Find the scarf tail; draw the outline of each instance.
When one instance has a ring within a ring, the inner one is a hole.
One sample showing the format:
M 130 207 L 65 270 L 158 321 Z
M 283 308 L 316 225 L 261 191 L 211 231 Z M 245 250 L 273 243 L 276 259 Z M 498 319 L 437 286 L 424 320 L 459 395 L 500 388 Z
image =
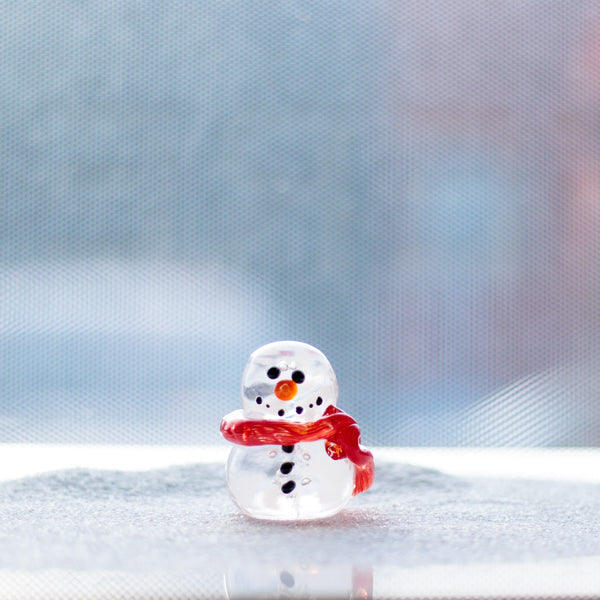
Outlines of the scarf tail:
M 353 465 L 354 469 L 354 483 L 353 496 L 365 491 L 371 487 L 374 477 L 374 460 L 371 452 L 360 445 L 360 429 L 353 419 L 351 423 L 338 429 L 331 440 L 342 448 L 342 455 L 333 459 L 345 457 L 349 459 Z

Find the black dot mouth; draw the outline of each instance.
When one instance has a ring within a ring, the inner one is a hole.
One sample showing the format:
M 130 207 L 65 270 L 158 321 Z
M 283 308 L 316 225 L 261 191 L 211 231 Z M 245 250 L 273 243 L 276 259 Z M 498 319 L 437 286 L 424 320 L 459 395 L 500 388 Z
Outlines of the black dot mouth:
M 296 410 L 296 413 L 300 415 L 303 412 L 304 408 L 300 406 L 297 406 L 295 410 Z
M 285 412 L 283 409 L 281 409 L 278 411 L 278 415 L 281 417 L 284 416 Z

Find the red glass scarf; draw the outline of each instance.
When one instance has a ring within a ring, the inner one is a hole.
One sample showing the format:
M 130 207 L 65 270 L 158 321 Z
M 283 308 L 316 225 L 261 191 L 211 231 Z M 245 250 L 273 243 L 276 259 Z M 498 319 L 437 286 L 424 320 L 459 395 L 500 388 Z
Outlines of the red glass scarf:
M 353 495 L 366 491 L 372 484 L 374 476 L 374 463 L 372 453 L 360 446 L 360 430 L 353 418 L 334 406 L 329 406 L 325 411 L 323 417 L 315 421 L 306 423 L 293 423 L 282 421 L 245 419 L 241 410 L 234 411 L 225 417 L 221 424 L 221 432 L 225 439 L 234 443 L 247 446 L 270 445 L 292 445 L 301 442 L 324 440 L 327 453 L 334 460 L 348 458 L 354 466 L 354 486 Z

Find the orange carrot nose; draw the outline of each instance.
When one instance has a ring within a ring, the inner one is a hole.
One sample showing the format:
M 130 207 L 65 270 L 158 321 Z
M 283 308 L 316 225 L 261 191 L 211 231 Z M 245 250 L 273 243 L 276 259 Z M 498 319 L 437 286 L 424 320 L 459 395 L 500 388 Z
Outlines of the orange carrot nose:
M 275 387 L 274 392 L 276 396 L 279 400 L 286 401 L 290 400 L 294 398 L 297 392 L 297 385 L 294 381 L 290 380 L 282 380 L 277 383 Z

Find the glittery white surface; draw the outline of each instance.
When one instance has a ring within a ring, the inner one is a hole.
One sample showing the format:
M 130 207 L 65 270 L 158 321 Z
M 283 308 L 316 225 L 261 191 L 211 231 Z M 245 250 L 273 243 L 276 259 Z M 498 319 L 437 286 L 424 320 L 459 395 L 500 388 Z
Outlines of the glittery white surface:
M 376 481 L 371 491 L 353 498 L 347 508 L 332 518 L 305 523 L 256 522 L 241 515 L 229 499 L 224 483 L 224 459 L 227 449 L 178 448 L 22 446 L 0 446 L 3 466 L 0 475 L 0 598 L 118 597 L 122 598 L 205 597 L 215 598 L 284 597 L 354 597 L 365 590 L 370 598 L 404 597 L 531 596 L 599 595 L 600 583 L 600 475 L 592 474 L 578 483 L 574 476 L 600 463 L 599 451 L 509 451 L 400 449 L 376 451 Z M 490 477 L 482 477 L 486 461 Z M 516 476 L 507 477 L 511 464 Z

